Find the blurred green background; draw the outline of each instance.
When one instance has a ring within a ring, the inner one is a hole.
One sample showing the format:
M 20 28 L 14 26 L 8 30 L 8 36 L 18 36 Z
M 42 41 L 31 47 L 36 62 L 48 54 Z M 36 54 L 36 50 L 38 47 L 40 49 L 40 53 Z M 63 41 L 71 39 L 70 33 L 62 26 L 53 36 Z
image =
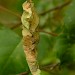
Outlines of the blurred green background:
M 42 71 L 41 75 L 75 75 L 75 0 L 33 0 L 34 3 L 38 14 L 40 18 L 39 28 L 40 30 L 40 40 L 38 46 L 38 62 L 40 66 L 41 71 Z M 21 32 L 22 30 L 20 17 L 21 17 L 23 11 L 22 8 L 22 3 L 26 1 L 24 0 L 0 0 L 0 75 L 18 75 L 23 72 L 27 74 L 24 75 L 31 75 L 26 61 L 22 46 L 22 36 Z

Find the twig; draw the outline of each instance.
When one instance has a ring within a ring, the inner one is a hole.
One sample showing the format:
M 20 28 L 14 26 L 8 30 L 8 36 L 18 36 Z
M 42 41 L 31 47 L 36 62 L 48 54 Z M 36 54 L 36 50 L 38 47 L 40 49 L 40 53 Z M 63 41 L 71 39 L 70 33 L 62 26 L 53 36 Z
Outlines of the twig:
M 17 16 L 20 20 L 21 16 L 21 15 L 10 10 L 1 5 L 0 6 L 0 10 L 6 11 L 7 12 L 15 16 Z M 20 26 L 21 24 L 21 20 L 20 22 L 12 27 L 10 28 L 13 29 L 14 29 Z
M 41 13 L 40 14 L 40 15 L 44 15 L 48 13 L 56 10 L 61 9 L 68 5 L 73 1 L 70 0 L 65 3 L 54 8 L 48 10 Z
M 54 64 L 50 64 L 42 66 L 39 67 L 41 68 L 39 69 L 44 70 L 53 74 L 54 75 L 53 73 L 53 69 L 54 71 L 58 66 L 58 71 L 60 68 L 60 63 L 56 63 Z
M 40 69 L 43 70 L 50 72 L 51 71 L 56 68 L 56 67 L 60 65 L 60 63 L 56 63 L 54 64 L 50 64 L 42 66 L 40 66 Z M 29 70 L 28 72 L 24 72 L 17 75 L 27 75 L 31 72 Z
M 38 15 L 44 15 L 48 13 L 56 10 L 61 9 L 66 6 L 70 4 L 71 2 L 71 0 L 69 0 L 69 1 L 61 5 L 56 7 L 43 12 Z M 16 13 L 15 13 L 4 7 L 0 5 L 0 9 L 1 9 L 10 13 L 20 18 L 22 17 L 18 14 Z M 45 32 L 54 36 L 58 36 L 56 34 L 48 32 Z M 19 26 L 21 25 L 19 24 L 20 25 L 16 24 L 18 25 L 12 27 L 11 29 L 14 29 L 18 27 Z M 28 0 L 30 2 L 33 0 Z
M 18 17 L 19 18 L 21 18 L 21 15 L 10 10 L 6 8 L 1 5 L 0 6 L 0 10 L 2 10 L 14 15 Z
M 71 2 L 71 0 L 69 0 L 69 1 L 61 5 L 54 8 L 48 10 L 39 14 L 40 15 L 45 15 L 47 13 L 54 11 L 58 9 L 61 9 L 66 6 L 70 4 Z M 0 6 L 0 10 L 2 10 L 10 13 L 11 14 L 15 15 L 16 16 L 20 19 L 21 17 L 21 15 L 10 10 L 6 8 L 1 5 Z M 14 29 L 17 28 L 19 25 L 20 27 L 21 21 L 20 24 L 17 24 L 10 29 Z M 54 34 L 49 32 L 45 32 L 54 36 L 57 36 Z M 27 0 L 30 2 L 32 2 L 32 0 Z
M 58 34 L 52 32 L 48 32 L 43 30 L 39 30 L 39 32 L 41 32 L 54 36 L 58 36 Z M 10 28 L 13 29 L 14 29 L 20 26 L 21 24 L 21 22 L 17 24 L 14 26 Z
M 24 72 L 17 75 L 27 75 L 31 72 L 29 70 L 28 72 Z
M 22 23 L 20 21 L 19 23 L 15 25 L 12 27 L 11 28 L 12 30 L 20 26 L 21 26 Z
M 48 32 L 43 30 L 38 30 L 41 32 L 54 36 L 58 36 L 58 34 L 52 32 Z
M 59 66 L 59 63 L 54 63 L 56 64 L 50 64 L 43 67 L 45 69 L 53 70 L 54 69 L 58 66 Z

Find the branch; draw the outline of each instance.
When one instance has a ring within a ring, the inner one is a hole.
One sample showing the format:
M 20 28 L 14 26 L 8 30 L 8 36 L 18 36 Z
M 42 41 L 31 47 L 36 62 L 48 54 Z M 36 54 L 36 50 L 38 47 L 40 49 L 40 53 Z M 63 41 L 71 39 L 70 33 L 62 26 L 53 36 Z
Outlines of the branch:
M 66 6 L 70 4 L 72 2 L 70 0 L 69 1 L 61 5 L 54 8 L 48 10 L 39 14 L 40 15 L 45 15 L 45 14 L 56 10 L 61 9 Z M 1 5 L 0 6 L 0 10 L 6 11 L 7 12 L 13 15 L 18 17 L 20 20 L 21 16 L 21 15 L 10 10 L 6 8 Z M 21 22 L 18 24 L 17 24 L 10 29 L 14 29 L 17 28 L 19 25 L 20 27 Z M 47 33 L 52 35 L 54 36 L 56 35 L 48 32 Z M 30 2 L 32 2 L 32 0 L 27 0 Z
M 40 69 L 43 70 L 50 72 L 56 68 L 58 66 L 59 68 L 60 63 L 56 63 L 54 64 L 49 64 L 42 66 L 40 66 Z M 27 75 L 31 72 L 30 71 L 26 71 L 28 72 L 24 72 L 16 75 Z
M 48 10 L 41 13 L 40 14 L 40 15 L 44 15 L 53 11 L 64 8 L 64 7 L 69 5 L 72 1 L 70 0 L 65 3 L 54 8 Z
M 50 64 L 42 66 L 41 69 L 50 70 L 51 70 L 55 69 L 58 65 L 59 67 L 60 63 L 56 63 L 54 64 Z
M 57 71 L 55 70 L 59 71 L 60 69 L 60 63 L 56 63 L 52 64 L 48 64 L 43 66 L 40 66 L 40 69 L 48 72 L 53 75 L 54 75 L 54 71 Z
M 19 23 L 15 25 L 12 27 L 11 28 L 12 30 L 22 25 L 22 23 L 20 21 Z
M 9 9 L 6 8 L 1 5 L 0 6 L 0 10 L 2 10 L 7 12 L 13 15 L 19 17 L 17 18 L 21 18 L 21 17 L 18 13 L 14 13 L 14 12 L 9 10 Z
M 28 72 L 24 72 L 16 75 L 27 75 L 31 72 L 29 71 Z
M 69 1 L 61 5 L 56 7 L 43 12 L 38 15 L 44 15 L 48 13 L 56 10 L 61 9 L 70 4 L 71 2 L 71 0 L 69 0 Z M 19 19 L 21 16 L 19 14 L 15 13 L 4 7 L 0 5 L 0 9 L 10 13 L 18 17 Z M 19 24 L 20 25 L 16 24 L 16 26 L 14 26 L 10 29 L 14 29 L 18 27 L 19 26 L 21 25 Z M 44 32 L 50 34 L 54 36 L 56 36 L 56 35 L 48 32 Z M 33 0 L 28 0 L 30 2 Z
M 58 34 L 50 32 L 49 32 L 42 30 L 38 30 L 41 32 L 54 36 L 58 36 Z

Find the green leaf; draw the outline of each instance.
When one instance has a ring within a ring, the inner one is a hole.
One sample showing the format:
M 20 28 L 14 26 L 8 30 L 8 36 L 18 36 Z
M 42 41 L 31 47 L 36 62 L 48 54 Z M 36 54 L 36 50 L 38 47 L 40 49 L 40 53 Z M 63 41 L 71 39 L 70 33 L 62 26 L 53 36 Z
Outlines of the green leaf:
M 53 75 L 45 71 L 41 71 L 41 75 Z
M 73 1 L 69 4 L 71 5 L 67 5 L 69 6 L 66 8 L 64 19 L 65 24 L 68 24 L 66 25 L 73 23 L 71 22 L 75 23 L 74 18 L 75 20 L 75 12 L 74 14 L 75 10 L 75 0 L 71 0 Z
M 40 65 L 44 65 L 52 63 L 57 63 L 58 61 L 58 60 L 55 55 L 56 55 L 54 51 L 53 50 L 56 38 L 47 34 L 41 33 L 40 36 L 40 40 L 38 46 L 38 60 Z
M 46 57 L 47 59 L 47 55 L 49 48 L 49 42 L 50 44 L 49 36 L 45 34 L 42 34 L 41 32 L 40 37 L 40 41 L 38 45 L 38 59 L 39 63 L 43 63 L 42 62 Z
M 0 75 L 9 75 L 14 74 L 12 75 L 17 74 L 21 73 L 19 72 L 24 72 L 28 70 L 27 62 L 26 62 L 23 50 L 22 45 L 21 41 L 20 43 L 21 39 L 17 34 L 16 34 L 9 29 L 6 28 L 2 26 L 1 28 L 0 26 Z
M 75 58 L 75 51 L 74 47 L 75 41 L 75 25 L 73 24 L 70 25 L 67 26 L 69 27 L 65 27 L 64 30 L 63 34 L 62 34 L 59 36 L 58 37 L 54 47 L 55 53 L 56 51 L 57 56 L 60 60 L 61 61 L 61 65 L 66 65 L 68 67 L 72 65 L 72 63 L 74 67 L 75 60 L 74 56 Z

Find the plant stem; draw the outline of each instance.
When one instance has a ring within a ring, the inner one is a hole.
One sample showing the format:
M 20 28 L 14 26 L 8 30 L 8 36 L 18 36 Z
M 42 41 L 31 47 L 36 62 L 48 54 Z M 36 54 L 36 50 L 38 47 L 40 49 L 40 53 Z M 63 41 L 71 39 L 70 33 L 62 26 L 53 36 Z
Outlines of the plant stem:
M 21 16 L 19 14 L 9 10 L 9 9 L 6 8 L 1 5 L 0 6 L 0 10 L 2 10 L 12 14 L 13 15 L 19 17 L 17 18 L 21 18 Z
M 68 5 L 73 1 L 70 0 L 61 5 L 57 6 L 56 7 L 43 12 L 38 15 L 44 15 L 51 12 L 56 10 L 61 9 Z
M 39 30 L 39 32 L 41 32 L 54 36 L 58 36 L 58 34 L 52 32 L 48 32 L 43 30 Z

